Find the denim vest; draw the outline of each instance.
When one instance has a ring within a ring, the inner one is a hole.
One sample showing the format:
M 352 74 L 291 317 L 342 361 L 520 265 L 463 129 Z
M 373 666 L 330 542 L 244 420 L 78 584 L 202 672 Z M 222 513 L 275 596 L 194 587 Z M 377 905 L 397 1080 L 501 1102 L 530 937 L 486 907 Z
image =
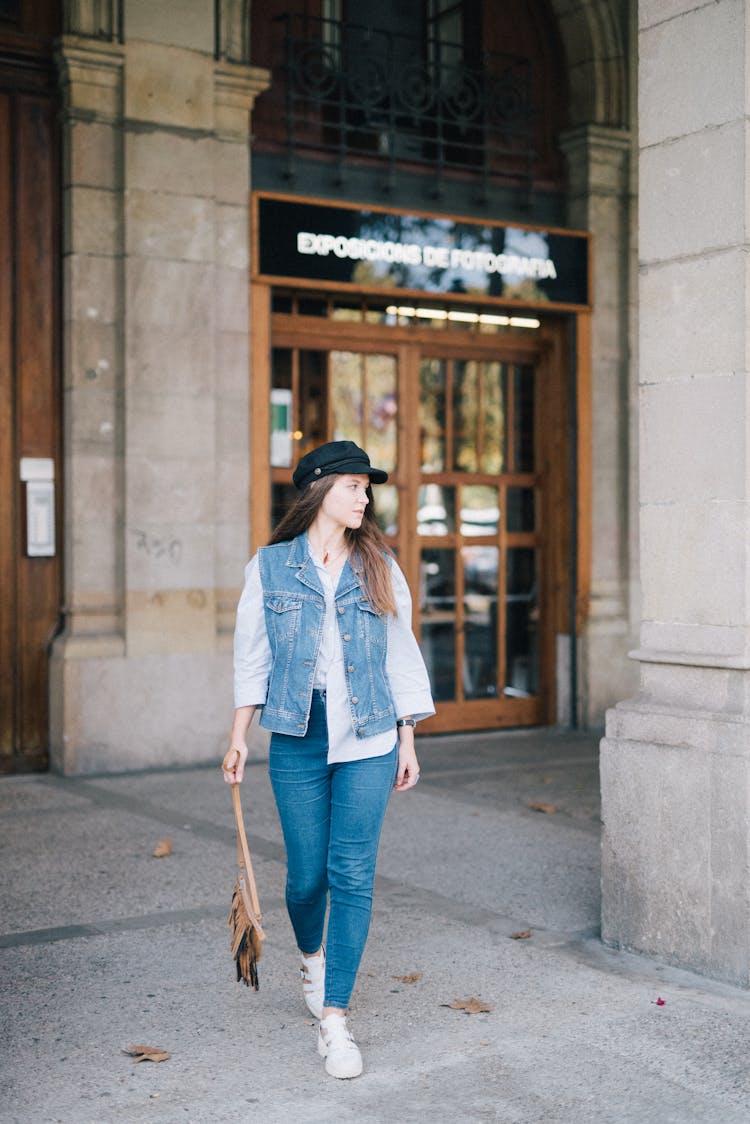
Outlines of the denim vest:
M 266 626 L 272 657 L 267 698 L 260 719 L 261 726 L 275 732 L 299 736 L 306 734 L 311 705 L 315 671 L 325 620 L 325 596 L 315 565 L 308 552 L 306 533 L 292 540 L 262 548 L 258 552 Z M 396 715 L 386 674 L 387 624 L 385 615 L 378 612 L 366 601 L 348 559 L 341 573 L 335 593 L 335 610 L 343 648 L 344 670 L 352 727 L 357 737 L 363 738 L 386 732 L 395 726 Z

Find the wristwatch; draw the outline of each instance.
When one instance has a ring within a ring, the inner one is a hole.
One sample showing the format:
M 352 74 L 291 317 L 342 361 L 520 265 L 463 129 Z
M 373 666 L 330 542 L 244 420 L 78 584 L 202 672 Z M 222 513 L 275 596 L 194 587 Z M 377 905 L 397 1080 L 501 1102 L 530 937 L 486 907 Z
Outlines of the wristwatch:
M 397 720 L 396 725 L 398 727 L 416 727 L 416 720 L 412 717 L 407 718 L 402 718 Z

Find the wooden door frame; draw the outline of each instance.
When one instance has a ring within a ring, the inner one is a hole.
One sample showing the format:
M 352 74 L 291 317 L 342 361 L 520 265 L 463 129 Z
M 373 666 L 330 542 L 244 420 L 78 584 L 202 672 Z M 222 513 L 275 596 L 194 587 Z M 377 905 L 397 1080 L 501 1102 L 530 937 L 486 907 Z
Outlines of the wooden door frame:
M 0 662 L 5 672 L 0 698 L 3 717 L 0 741 L 0 774 L 41 770 L 48 766 L 49 734 L 48 656 L 51 642 L 59 626 L 63 594 L 62 435 L 60 242 L 61 238 L 58 97 L 54 65 L 44 50 L 23 59 L 0 49 L 0 87 L 4 100 L 1 124 L 8 149 L 0 178 L 0 212 L 4 218 L 0 246 L 0 358 L 4 383 L 0 397 L 0 523 L 4 527 L 0 554 Z M 56 555 L 30 558 L 26 548 L 26 490 L 19 477 L 22 457 L 52 459 L 54 464 Z
M 272 346 L 304 346 L 310 349 L 353 350 L 397 354 L 400 378 L 398 422 L 399 466 L 414 446 L 408 431 L 408 419 L 418 416 L 418 350 L 456 358 L 502 356 L 503 361 L 522 362 L 536 355 L 540 372 L 557 371 L 554 395 L 541 404 L 537 422 L 546 438 L 537 442 L 544 455 L 539 475 L 546 478 L 541 490 L 544 506 L 539 522 L 544 587 L 541 594 L 549 608 L 540 657 L 540 682 L 545 685 L 542 698 L 490 700 L 499 707 L 483 706 L 476 719 L 463 715 L 461 729 L 494 728 L 556 722 L 556 636 L 570 634 L 570 562 L 575 557 L 575 636 L 580 636 L 586 619 L 590 594 L 591 540 L 591 316 L 588 310 L 546 316 L 534 338 L 472 335 L 455 331 L 389 326 L 387 336 L 379 325 L 271 313 L 271 284 L 256 280 L 251 283 L 252 344 L 251 349 L 251 545 L 253 553 L 270 535 L 270 391 Z M 407 572 L 415 574 L 420 542 L 404 529 L 414 525 L 417 490 L 410 486 L 409 470 L 399 472 L 399 542 Z M 572 426 L 544 424 L 545 419 L 567 410 L 571 376 L 574 382 L 577 416 Z M 576 494 L 577 543 L 573 555 L 567 521 L 573 483 Z M 455 720 L 448 725 L 438 716 L 419 724 L 422 733 L 456 730 Z M 575 442 L 576 481 L 569 478 L 570 440 Z M 568 342 L 572 331 L 577 344 L 574 357 Z M 556 445 L 550 448 L 548 435 L 556 434 Z M 450 704 L 449 714 L 461 705 Z M 533 314 L 544 316 L 537 307 Z

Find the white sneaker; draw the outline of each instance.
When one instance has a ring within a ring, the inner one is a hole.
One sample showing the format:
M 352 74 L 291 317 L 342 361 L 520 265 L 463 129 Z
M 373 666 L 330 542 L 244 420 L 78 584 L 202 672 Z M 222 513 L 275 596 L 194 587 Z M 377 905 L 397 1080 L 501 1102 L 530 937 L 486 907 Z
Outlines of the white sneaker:
M 363 1065 L 361 1053 L 348 1030 L 345 1016 L 330 1014 L 320 1024 L 320 1033 L 318 1037 L 318 1053 L 326 1059 L 325 1069 L 328 1074 L 334 1077 L 344 1079 L 357 1077 L 362 1073 Z
M 302 966 L 299 971 L 302 979 L 303 995 L 308 1009 L 316 1019 L 321 1019 L 324 1000 L 325 984 L 325 950 L 321 949 L 320 956 L 308 957 L 302 955 Z

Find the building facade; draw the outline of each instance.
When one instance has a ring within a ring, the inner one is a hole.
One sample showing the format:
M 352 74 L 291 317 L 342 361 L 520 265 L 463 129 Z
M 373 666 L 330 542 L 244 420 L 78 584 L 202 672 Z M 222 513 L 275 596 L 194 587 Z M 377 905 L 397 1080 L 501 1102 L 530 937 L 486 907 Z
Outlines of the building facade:
M 629 684 L 633 562 L 625 497 L 629 494 L 632 193 L 627 10 L 608 5 L 509 4 L 501 22 L 492 4 L 431 2 L 403 6 L 323 4 L 180 4 L 176 9 L 143 3 L 52 5 L 34 36 L 22 20 L 41 17 L 32 4 L 7 6 L 8 97 L 17 97 L 21 67 L 46 68 L 50 137 L 63 154 L 58 183 L 44 189 L 54 213 L 46 255 L 54 277 L 46 343 L 61 375 L 50 372 L 54 427 L 33 445 L 23 436 L 6 464 L 7 503 L 14 506 L 16 603 L 8 614 L 7 651 L 35 648 L 36 664 L 16 674 L 9 757 L 39 763 L 47 745 L 55 768 L 76 771 L 206 759 L 217 753 L 225 720 L 232 616 L 245 559 L 265 538 L 289 497 L 292 462 L 316 441 L 344 437 L 359 440 L 393 473 L 381 497 L 383 525 L 411 582 L 416 618 L 440 707 L 433 731 L 570 721 L 596 725 Z M 54 555 L 31 554 L 26 542 L 27 492 L 54 493 L 58 524 Z M 47 617 L 32 636 L 22 631 L 25 584 L 44 573 L 50 590 Z M 31 741 L 24 726 L 47 693 L 51 710 Z M 44 484 L 21 480 L 21 459 L 27 473 L 55 475 Z M 8 417 L 22 435 L 21 394 Z M 16 348 L 17 381 L 29 368 Z M 34 679 L 34 704 L 26 703 L 26 677 Z M 18 341 L 29 334 L 17 316 Z
M 610 709 L 604 756 L 604 938 L 748 983 L 746 719 L 747 673 L 745 315 L 743 119 L 745 4 L 633 3 L 622 0 L 431 0 L 395 3 L 96 0 L 10 0 L 0 5 L 0 251 L 0 509 L 7 532 L 0 543 L 0 761 L 5 772 L 47 766 L 69 773 L 203 762 L 221 755 L 231 704 L 231 632 L 244 564 L 288 503 L 293 461 L 323 439 L 354 438 L 392 475 L 379 494 L 381 521 L 412 586 L 416 624 L 439 705 L 433 732 L 557 723 L 599 727 Z

